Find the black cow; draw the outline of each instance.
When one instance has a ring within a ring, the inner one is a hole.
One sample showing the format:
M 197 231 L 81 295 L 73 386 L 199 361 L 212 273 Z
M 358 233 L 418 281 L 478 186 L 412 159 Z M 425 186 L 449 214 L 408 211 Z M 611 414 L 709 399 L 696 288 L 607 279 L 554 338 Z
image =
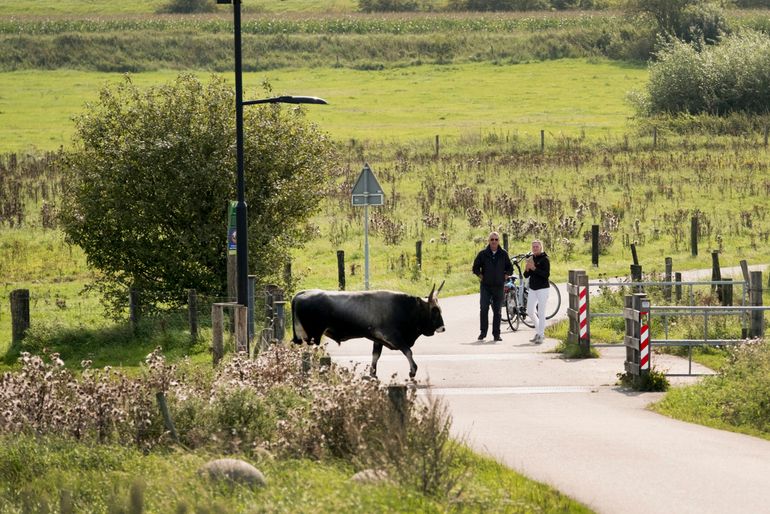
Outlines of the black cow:
M 443 281 L 437 292 L 434 286 L 427 300 L 400 292 L 382 291 L 347 292 L 312 290 L 298 292 L 292 300 L 293 328 L 293 342 L 299 344 L 303 342 L 319 344 L 323 334 L 339 343 L 345 340 L 364 337 L 373 341 L 371 375 L 376 376 L 377 363 L 384 345 L 392 350 L 400 350 L 408 359 L 410 366 L 410 378 L 415 376 L 417 368 L 412 356 L 411 348 L 420 335 L 432 336 L 436 332 L 443 332 L 445 328 L 437 297 L 443 285 Z

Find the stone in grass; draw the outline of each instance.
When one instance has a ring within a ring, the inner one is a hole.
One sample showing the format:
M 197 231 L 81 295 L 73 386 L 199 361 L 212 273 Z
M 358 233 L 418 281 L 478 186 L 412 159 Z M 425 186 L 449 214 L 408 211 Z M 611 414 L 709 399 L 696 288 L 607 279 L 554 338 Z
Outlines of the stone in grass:
M 266 480 L 262 472 L 249 463 L 238 459 L 225 458 L 211 461 L 200 468 L 197 472 L 201 475 L 217 481 L 225 481 L 249 486 L 250 487 L 264 487 L 266 484 Z
M 381 484 L 390 484 L 391 482 L 386 471 L 374 469 L 366 469 L 356 473 L 356 474 L 352 476 L 350 480 L 357 483 L 374 485 Z

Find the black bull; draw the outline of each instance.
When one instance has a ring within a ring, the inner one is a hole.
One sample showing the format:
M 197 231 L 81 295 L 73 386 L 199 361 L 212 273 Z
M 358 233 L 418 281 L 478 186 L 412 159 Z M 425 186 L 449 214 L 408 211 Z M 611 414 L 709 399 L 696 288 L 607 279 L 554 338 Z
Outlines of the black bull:
M 323 334 L 337 342 L 355 338 L 367 338 L 373 341 L 371 375 L 376 376 L 377 365 L 383 346 L 401 351 L 410 363 L 410 378 L 415 376 L 417 368 L 412 356 L 411 348 L 420 335 L 432 336 L 445 330 L 441 311 L 437 300 L 438 294 L 443 286 L 443 282 L 434 295 L 435 284 L 427 300 L 403 293 L 387 291 L 344 292 L 316 290 L 299 291 L 292 300 L 293 330 L 293 342 L 299 344 L 303 342 L 319 344 Z

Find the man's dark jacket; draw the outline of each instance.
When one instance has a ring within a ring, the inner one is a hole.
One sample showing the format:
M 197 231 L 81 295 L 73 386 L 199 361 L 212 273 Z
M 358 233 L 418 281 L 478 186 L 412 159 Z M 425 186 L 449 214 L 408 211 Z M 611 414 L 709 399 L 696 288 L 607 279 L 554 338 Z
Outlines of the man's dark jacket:
M 497 251 L 494 255 L 488 245 L 485 249 L 478 253 L 474 261 L 472 270 L 475 275 L 481 275 L 482 279 L 480 284 L 490 287 L 502 287 L 505 280 L 505 275 L 513 275 L 513 267 L 508 254 L 502 247 L 498 247 Z

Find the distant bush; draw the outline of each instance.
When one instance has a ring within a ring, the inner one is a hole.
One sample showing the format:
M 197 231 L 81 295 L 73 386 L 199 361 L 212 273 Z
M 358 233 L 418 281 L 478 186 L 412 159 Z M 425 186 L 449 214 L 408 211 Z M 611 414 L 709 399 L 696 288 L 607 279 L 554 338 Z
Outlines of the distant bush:
M 447 9 L 454 11 L 494 11 L 498 12 L 511 11 L 526 11 L 549 10 L 554 9 L 558 10 L 577 9 L 600 9 L 608 7 L 609 3 L 605 0 L 448 0 Z
M 720 6 L 712 3 L 704 3 L 689 6 L 683 11 L 680 26 L 678 29 L 680 37 L 683 41 L 711 44 L 717 43 L 719 38 L 729 33 L 729 28 L 725 18 L 724 12 Z
M 169 2 L 159 8 L 157 12 L 160 13 L 185 14 L 214 12 L 216 9 L 216 4 L 211 0 L 169 0 Z
M 417 0 L 359 0 L 359 10 L 363 12 L 408 12 L 417 11 L 419 7 Z
M 735 6 L 743 8 L 770 8 L 770 0 L 735 0 Z
M 633 14 L 642 14 L 650 17 L 655 20 L 657 33 L 666 39 L 678 39 L 686 42 L 704 40 L 708 43 L 715 43 L 719 36 L 727 31 L 727 25 L 722 5 L 715 2 L 699 0 L 626 0 L 626 11 Z
M 728 37 L 719 45 L 705 48 L 700 51 L 692 44 L 673 42 L 658 53 L 658 61 L 650 66 L 650 79 L 647 85 L 647 93 L 638 99 L 637 105 L 641 112 L 648 114 L 702 114 L 723 115 L 735 112 L 762 114 L 770 111 L 770 37 L 761 33 L 749 32 Z
M 447 9 L 457 11 L 519 11 L 542 10 L 551 8 L 549 0 L 449 0 Z

